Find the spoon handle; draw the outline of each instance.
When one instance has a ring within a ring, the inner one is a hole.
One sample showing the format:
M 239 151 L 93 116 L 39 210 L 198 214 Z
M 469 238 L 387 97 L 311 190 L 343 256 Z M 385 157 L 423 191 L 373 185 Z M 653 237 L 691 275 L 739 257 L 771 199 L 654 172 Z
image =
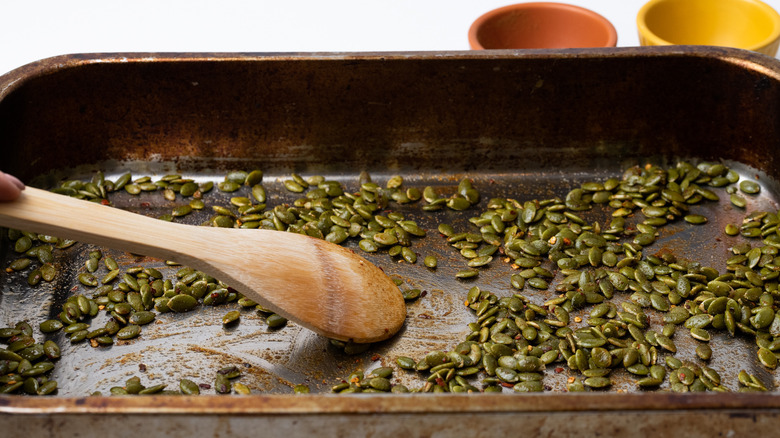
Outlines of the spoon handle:
M 27 186 L 16 201 L 0 203 L 0 225 L 7 227 L 60 237 L 150 256 L 167 260 L 180 258 L 189 250 L 179 245 L 171 246 L 163 244 L 178 232 L 184 225 L 171 223 L 99 204 L 49 192 Z

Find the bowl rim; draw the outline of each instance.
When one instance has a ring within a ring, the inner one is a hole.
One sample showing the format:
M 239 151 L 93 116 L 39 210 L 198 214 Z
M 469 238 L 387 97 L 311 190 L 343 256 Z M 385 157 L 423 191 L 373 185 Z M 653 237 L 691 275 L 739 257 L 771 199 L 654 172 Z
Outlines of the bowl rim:
M 727 0 L 736 3 L 742 3 L 751 4 L 758 7 L 772 22 L 774 29 L 770 35 L 758 43 L 741 48 L 746 50 L 759 51 L 767 47 L 780 38 L 780 14 L 772 7 L 760 0 Z M 665 3 L 685 1 L 686 0 L 650 0 L 641 7 L 637 15 L 636 23 L 641 37 L 650 40 L 653 45 L 679 45 L 682 43 L 674 43 L 660 37 L 647 26 L 646 19 L 648 12 L 658 4 Z
M 486 12 L 477 18 L 471 25 L 468 31 L 468 38 L 469 44 L 472 50 L 486 50 L 479 41 L 477 37 L 478 32 L 485 22 L 492 18 L 503 14 L 510 11 L 538 8 L 545 8 L 551 10 L 562 10 L 579 13 L 587 16 L 602 24 L 607 33 L 607 40 L 606 45 L 601 47 L 615 47 L 617 43 L 617 32 L 614 26 L 609 20 L 599 13 L 583 7 L 570 4 L 555 2 L 523 2 L 504 6 Z

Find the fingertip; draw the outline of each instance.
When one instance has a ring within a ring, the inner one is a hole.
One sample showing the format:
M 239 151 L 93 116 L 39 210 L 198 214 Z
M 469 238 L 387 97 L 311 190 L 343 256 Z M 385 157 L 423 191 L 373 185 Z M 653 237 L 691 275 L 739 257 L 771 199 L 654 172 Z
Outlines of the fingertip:
M 23 189 L 24 191 L 24 184 L 17 178 L 6 173 L 0 172 L 0 201 L 11 201 L 17 199 Z

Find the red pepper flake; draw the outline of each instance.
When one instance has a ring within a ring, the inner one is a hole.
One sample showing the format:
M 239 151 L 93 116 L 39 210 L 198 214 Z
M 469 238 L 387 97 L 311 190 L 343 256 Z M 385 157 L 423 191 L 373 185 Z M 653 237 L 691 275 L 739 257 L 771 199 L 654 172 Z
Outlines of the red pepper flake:
M 381 356 L 378 354 L 376 353 L 372 355 L 371 358 L 372 361 L 377 361 L 381 359 Z
M 514 386 L 514 384 L 506 382 L 499 382 L 499 386 L 500 385 L 507 388 L 513 388 Z
M 442 387 L 445 386 L 445 382 L 442 378 L 438 377 L 436 379 L 436 383 L 437 385 Z
M 563 372 L 564 370 L 564 368 L 560 367 L 556 367 L 555 369 L 555 373 L 559 373 L 558 374 Z
M 148 202 L 142 202 L 140 205 L 143 207 L 150 207 L 151 204 Z
M 427 290 L 423 290 L 421 293 L 421 297 L 425 297 L 428 293 Z
M 424 313 L 418 315 L 418 318 L 427 319 L 432 319 L 432 316 L 428 314 Z
M 103 205 L 110 205 L 110 203 L 107 199 L 103 199 L 99 202 Z

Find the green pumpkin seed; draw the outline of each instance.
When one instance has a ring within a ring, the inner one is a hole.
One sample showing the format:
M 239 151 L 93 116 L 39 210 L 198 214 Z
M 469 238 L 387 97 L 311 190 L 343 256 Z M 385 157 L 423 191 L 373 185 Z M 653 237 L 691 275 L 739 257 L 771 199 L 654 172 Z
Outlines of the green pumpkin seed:
M 85 330 L 80 330 L 72 333 L 70 337 L 70 342 L 73 343 L 77 343 L 82 341 L 86 339 L 87 338 L 88 330 L 84 329 Z
M 151 323 L 155 318 L 155 313 L 148 311 L 135 311 L 128 319 L 129 324 L 145 325 Z M 169 308 L 170 306 L 170 300 L 169 302 Z
M 55 380 L 47 380 L 47 381 L 39 385 L 37 391 L 37 395 L 49 395 L 54 393 L 57 389 L 58 385 Z
M 95 287 L 98 285 L 98 281 L 96 277 L 90 273 L 82 273 L 77 276 L 78 281 L 82 284 L 89 287 Z
M 225 325 L 230 325 L 234 324 L 238 322 L 240 318 L 240 313 L 238 310 L 234 310 L 229 312 L 222 317 L 222 324 Z
M 104 346 L 108 346 L 113 345 L 114 341 L 110 336 L 102 335 L 104 336 L 99 336 L 94 338 L 94 341 L 99 345 Z
M 417 255 L 414 251 L 407 247 L 402 247 L 401 252 L 402 258 L 407 262 L 411 264 L 412 264 L 416 263 L 417 259 Z
M 659 345 L 666 350 L 670 351 L 670 352 L 674 353 L 677 351 L 675 343 L 669 338 L 661 334 L 657 334 L 656 339 Z
M 415 300 L 421 296 L 421 291 L 422 290 L 414 288 L 416 289 L 409 289 L 402 292 L 402 297 L 403 295 L 404 300 L 409 301 Z
M 187 295 L 183 294 L 179 294 L 169 299 L 167 303 L 167 307 L 171 310 L 178 313 L 187 312 L 193 310 L 197 306 L 198 302 L 194 297 Z
M 447 207 L 453 210 L 460 211 L 468 209 L 471 205 L 470 201 L 464 198 L 456 197 L 452 197 L 454 198 L 449 198 L 446 202 Z
M 182 394 L 187 395 L 196 395 L 200 394 L 200 389 L 199 385 L 192 381 L 187 379 L 181 379 L 179 383 L 179 387 Z
M 757 354 L 759 360 L 761 364 L 770 369 L 776 369 L 778 362 L 776 355 L 772 351 L 765 348 L 759 348 Z
M 708 342 L 711 338 L 709 332 L 701 328 L 695 327 L 694 327 L 690 329 L 691 336 L 695 339 L 700 340 L 698 341 Z
M 235 182 L 229 181 L 218 182 L 217 187 L 220 191 L 230 193 L 237 191 L 241 186 L 240 184 Z
M 479 273 L 479 271 L 475 269 L 467 269 L 459 271 L 455 274 L 456 279 L 457 278 L 462 279 L 466 279 L 476 277 Z
M 761 188 L 759 184 L 753 181 L 749 180 L 744 180 L 739 183 L 739 189 L 744 193 L 753 195 L 759 193 Z
M 470 267 L 482 267 L 488 264 L 493 260 L 493 256 L 482 256 L 480 257 L 476 257 L 470 260 L 467 264 Z
M 663 382 L 663 380 L 650 376 L 648 376 L 637 381 L 638 386 L 645 388 L 657 387 L 661 385 Z
M 595 389 L 600 389 L 605 388 L 611 385 L 612 383 L 610 379 L 606 377 L 591 377 L 584 380 L 584 385 Z
M 132 339 L 138 336 L 141 332 L 141 328 L 139 325 L 131 324 L 122 328 L 116 333 L 116 337 L 121 340 L 127 340 Z
M 262 170 L 257 169 L 248 173 L 245 178 L 244 183 L 248 186 L 254 186 L 261 183 L 263 179 L 264 174 Z
M 685 385 L 691 385 L 696 377 L 694 371 L 687 367 L 683 366 L 675 371 L 677 378 L 679 382 Z
M 31 263 L 31 260 L 23 257 L 24 258 L 20 258 L 16 259 L 9 264 L 9 268 L 14 271 L 20 271 L 25 269 L 29 267 Z
M 538 277 L 532 277 L 534 278 L 527 279 L 527 284 L 536 289 L 538 289 L 543 290 L 548 288 L 549 286 L 547 282 L 543 279 Z
M 160 385 L 156 385 L 144 388 L 137 393 L 139 395 L 148 395 L 157 394 L 163 391 L 164 389 L 167 385 L 165 384 L 158 384 Z
M 707 218 L 704 216 L 695 214 L 692 214 L 684 216 L 684 220 L 690 224 L 699 225 L 707 223 Z
M 284 327 L 287 323 L 287 319 L 277 314 L 273 313 L 266 318 L 266 322 L 269 328 L 276 329 Z
M 707 344 L 703 343 L 696 346 L 695 352 L 698 357 L 703 360 L 709 360 L 712 356 L 712 351 L 711 347 Z
M 285 180 L 283 183 L 286 189 L 291 192 L 297 193 L 301 193 L 305 191 L 305 187 L 294 180 Z
M 42 279 L 42 275 L 40 269 L 35 269 L 29 273 L 27 277 L 27 281 L 28 285 L 33 287 L 39 284 Z
M 744 209 L 746 207 L 747 203 L 746 199 L 743 197 L 735 193 L 734 193 L 730 195 L 730 203 L 736 207 Z
M 192 208 L 189 204 L 179 206 L 175 207 L 172 211 L 171 216 L 176 217 L 182 217 L 192 213 L 193 209 Z
M 60 320 L 50 319 L 43 322 L 39 325 L 41 332 L 46 333 L 50 333 L 55 332 L 63 328 L 63 324 Z

